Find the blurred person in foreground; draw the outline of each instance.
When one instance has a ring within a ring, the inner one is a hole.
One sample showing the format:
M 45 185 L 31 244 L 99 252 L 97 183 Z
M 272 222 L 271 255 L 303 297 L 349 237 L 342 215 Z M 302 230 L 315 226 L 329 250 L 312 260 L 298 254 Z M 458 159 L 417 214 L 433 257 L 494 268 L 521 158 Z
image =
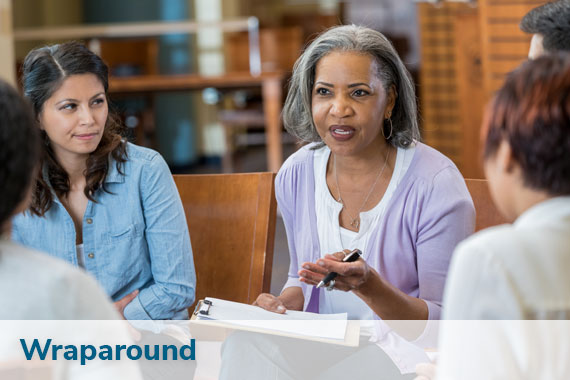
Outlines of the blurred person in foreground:
M 489 228 L 474 235 L 458 245 L 453 258 L 444 298 L 444 320 L 440 338 L 440 358 L 435 379 L 442 380 L 479 379 L 566 379 L 570 369 L 570 281 L 568 270 L 570 266 L 570 53 L 555 53 L 526 62 L 512 72 L 487 108 L 483 126 L 484 140 L 484 166 L 491 194 L 498 209 L 512 223 Z M 418 367 L 419 379 L 429 378 L 429 366 Z

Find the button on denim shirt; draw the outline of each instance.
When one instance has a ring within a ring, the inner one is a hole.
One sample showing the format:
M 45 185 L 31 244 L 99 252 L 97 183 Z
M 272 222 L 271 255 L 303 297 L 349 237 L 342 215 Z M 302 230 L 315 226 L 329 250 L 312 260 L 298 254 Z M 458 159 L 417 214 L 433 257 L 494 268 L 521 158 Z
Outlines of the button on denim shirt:
M 113 300 L 117 301 L 135 290 L 141 290 L 136 298 L 124 308 L 125 319 L 188 319 L 187 309 L 194 301 L 196 279 L 189 234 L 182 204 L 175 184 L 166 162 L 157 152 L 127 143 L 128 159 L 122 170 L 124 175 L 118 172 L 115 161 L 111 159 L 105 185 L 109 193 L 99 189 L 94 196 L 96 202 L 88 201 L 82 224 L 85 264 L 85 269 L 95 277 Z M 13 219 L 13 239 L 27 246 L 65 260 L 77 266 L 75 225 L 69 214 L 54 193 L 54 203 L 42 218 L 25 211 Z

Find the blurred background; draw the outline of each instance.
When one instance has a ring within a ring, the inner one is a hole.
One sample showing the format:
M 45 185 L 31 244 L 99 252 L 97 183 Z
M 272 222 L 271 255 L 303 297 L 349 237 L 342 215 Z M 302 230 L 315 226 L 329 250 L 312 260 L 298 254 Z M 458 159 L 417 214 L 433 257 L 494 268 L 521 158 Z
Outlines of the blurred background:
M 415 80 L 418 98 L 422 139 L 452 159 L 466 178 L 483 178 L 479 157 L 480 127 L 484 105 L 501 84 L 506 74 L 526 59 L 531 36 L 520 31 L 518 25 L 523 15 L 545 1 L 527 0 L 416 1 L 408 0 L 23 0 L 0 0 L 0 76 L 19 86 L 19 71 L 25 55 L 34 47 L 70 40 L 82 40 L 110 66 L 110 94 L 113 106 L 124 122 L 130 141 L 158 150 L 166 159 L 174 173 L 201 173 L 277 171 L 284 160 L 299 146 L 282 128 L 280 115 L 292 66 L 306 45 L 320 32 L 335 25 L 352 23 L 371 27 L 385 34 L 393 43 Z M 286 279 L 289 260 L 285 231 L 281 218 L 277 218 L 271 289 L 277 295 Z
M 465 177 L 482 178 L 478 155 L 479 129 L 484 105 L 507 73 L 526 58 L 530 37 L 519 30 L 518 24 L 523 14 L 545 1 L 480 0 L 463 1 L 356 0 L 0 0 L 0 76 L 17 84 L 22 60 L 32 47 L 74 39 L 84 41 L 107 62 L 111 71 L 111 100 L 127 128 L 129 140 L 155 149 L 165 156 L 174 173 L 208 173 L 277 170 L 284 159 L 297 148 L 296 142 L 282 129 L 279 115 L 287 90 L 287 83 L 293 64 L 306 45 L 320 32 L 334 25 L 354 23 L 374 28 L 389 37 L 415 79 L 420 107 L 420 120 L 423 140 L 453 159 Z

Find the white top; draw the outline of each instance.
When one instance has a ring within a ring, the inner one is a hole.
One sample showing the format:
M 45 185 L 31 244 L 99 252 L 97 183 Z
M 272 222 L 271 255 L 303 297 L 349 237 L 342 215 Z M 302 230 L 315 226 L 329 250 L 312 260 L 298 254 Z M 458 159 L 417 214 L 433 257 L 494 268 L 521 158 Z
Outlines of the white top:
M 92 278 L 83 272 L 62 261 L 32 250 L 6 239 L 0 239 L 0 334 L 3 338 L 0 342 L 0 361 L 19 360 L 23 357 L 19 340 L 11 337 L 29 337 L 31 331 L 38 330 L 57 341 L 62 341 L 61 336 L 68 337 L 69 341 L 82 340 L 81 344 L 93 344 L 95 340 L 108 336 L 123 342 L 130 342 L 127 329 L 120 321 L 101 321 L 105 320 L 118 320 L 120 317 L 107 297 Z M 52 366 L 55 380 L 116 378 L 137 380 L 141 378 L 137 363 L 129 360 L 113 361 L 93 361 L 87 366 L 81 366 L 78 361 L 56 360 Z M 65 333 L 58 330 L 62 325 L 66 326 Z M 82 323 L 90 327 L 76 328 Z M 36 320 L 53 320 L 53 322 L 40 322 Z M 99 320 L 83 322 L 77 320 Z M 62 323 L 56 320 L 67 320 Z M 55 331 L 59 331 L 56 337 Z
M 85 268 L 84 248 L 84 245 L 82 244 L 77 244 L 76 247 L 76 251 L 78 266 L 82 268 Z
M 341 247 L 347 247 L 351 246 L 358 235 L 358 232 L 352 231 L 342 227 L 340 227 L 340 233 Z
M 45 320 L 99 320 L 120 319 L 120 317 L 107 297 L 93 278 L 63 261 L 33 250 L 6 239 L 0 239 L 0 298 L 2 307 L 0 307 L 0 320 L 6 319 Z
M 330 192 L 326 183 L 326 170 L 331 151 L 326 146 L 314 152 L 315 193 L 317 222 L 317 227 L 322 258 L 327 254 L 341 251 L 345 249 L 360 249 L 363 253 L 363 257 L 365 261 L 368 255 L 366 248 L 373 226 L 380 222 L 384 211 L 392 196 L 397 186 L 405 174 L 412 160 L 415 150 L 415 145 L 407 149 L 398 148 L 393 173 L 385 193 L 379 203 L 370 210 L 360 213 L 360 227 L 358 233 L 339 226 L 339 215 L 343 207 L 342 203 L 334 199 Z M 334 291 L 326 293 L 319 298 L 319 312 L 324 314 L 348 312 L 348 319 L 370 320 L 374 319 L 372 309 L 363 301 L 351 292 Z
M 520 216 L 513 225 L 503 225 L 484 230 L 467 239 L 457 247 L 451 265 L 444 295 L 443 319 L 570 319 L 570 196 L 554 198 L 533 206 Z M 570 373 L 570 338 L 570 321 L 562 325 L 544 321 L 530 329 L 530 322 L 515 324 L 504 322 L 500 329 L 497 325 L 486 328 L 463 328 L 459 325 L 445 324 L 441 334 L 439 379 L 505 379 L 514 378 L 537 379 L 563 379 L 557 375 Z M 559 353 L 564 353 L 566 359 L 554 362 Z M 553 350 L 558 354 L 548 356 Z M 547 345 L 555 345 L 554 350 Z

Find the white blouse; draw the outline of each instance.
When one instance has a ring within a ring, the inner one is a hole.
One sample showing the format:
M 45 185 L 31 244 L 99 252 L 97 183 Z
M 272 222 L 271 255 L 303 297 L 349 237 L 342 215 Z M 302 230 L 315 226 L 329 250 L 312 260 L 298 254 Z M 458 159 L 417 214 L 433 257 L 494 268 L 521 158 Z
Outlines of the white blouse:
M 82 244 L 77 244 L 76 247 L 76 251 L 78 266 L 81 268 L 85 269 L 84 247 L 84 245 Z
M 385 210 L 391 199 L 397 186 L 405 174 L 412 160 L 415 150 L 415 146 L 405 149 L 398 148 L 394 170 L 386 191 L 379 203 L 370 210 L 360 213 L 360 227 L 358 233 L 339 226 L 339 215 L 343 207 L 342 203 L 336 201 L 331 194 L 326 183 L 326 175 L 327 165 L 330 155 L 330 149 L 326 146 L 315 151 L 314 156 L 315 190 L 317 225 L 321 254 L 322 258 L 327 254 L 341 251 L 345 249 L 361 249 L 364 261 L 370 253 L 366 249 L 373 226 L 380 222 Z M 365 302 L 351 292 L 334 291 L 330 292 L 326 291 L 324 297 L 319 297 L 319 313 L 342 313 L 348 311 L 348 319 L 373 320 L 373 312 Z
M 445 289 L 443 314 L 444 318 L 457 321 L 445 321 L 441 329 L 438 379 L 512 379 L 516 378 L 535 379 L 566 379 L 570 370 L 570 320 L 570 199 L 570 195 L 551 199 L 535 205 L 523 213 L 514 223 L 489 228 L 473 235 L 458 245 L 453 256 Z M 544 319 L 540 321 L 528 321 L 532 319 Z

